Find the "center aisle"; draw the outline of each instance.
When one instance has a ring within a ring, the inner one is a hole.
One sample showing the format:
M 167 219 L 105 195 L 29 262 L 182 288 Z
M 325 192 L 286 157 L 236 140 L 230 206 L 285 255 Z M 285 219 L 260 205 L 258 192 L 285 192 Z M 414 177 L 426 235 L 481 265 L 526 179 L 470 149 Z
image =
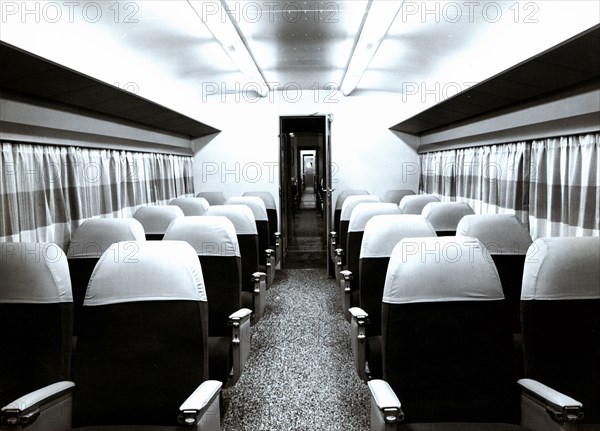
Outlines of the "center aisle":
M 283 430 L 368 430 L 370 405 L 368 387 L 359 379 L 355 369 L 348 331 L 349 325 L 343 317 L 339 295 L 334 279 L 329 279 L 324 269 L 290 269 L 279 271 L 276 281 L 268 292 L 265 314 L 258 324 L 252 328 L 251 353 L 241 377 L 234 387 L 223 390 L 223 405 L 226 410 L 222 418 L 222 431 L 244 430 L 276 431 Z

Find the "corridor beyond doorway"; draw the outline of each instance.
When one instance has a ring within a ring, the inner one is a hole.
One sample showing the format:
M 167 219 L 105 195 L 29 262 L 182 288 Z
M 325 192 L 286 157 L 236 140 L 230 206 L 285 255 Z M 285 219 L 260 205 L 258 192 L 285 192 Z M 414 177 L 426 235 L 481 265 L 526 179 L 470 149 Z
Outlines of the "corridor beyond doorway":
M 301 195 L 297 206 L 294 210 L 292 232 L 292 237 L 288 245 L 287 257 L 285 267 L 293 269 L 304 268 L 326 268 L 326 243 L 324 234 L 325 230 L 324 221 L 320 211 L 317 207 L 317 201 L 315 192 L 313 187 L 306 186 Z

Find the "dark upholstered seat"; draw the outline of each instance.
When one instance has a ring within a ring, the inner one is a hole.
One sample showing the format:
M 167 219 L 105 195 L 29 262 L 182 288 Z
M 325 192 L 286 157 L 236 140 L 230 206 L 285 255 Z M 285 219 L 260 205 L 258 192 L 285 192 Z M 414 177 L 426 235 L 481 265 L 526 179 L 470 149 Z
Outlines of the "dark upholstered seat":
M 431 202 L 426 204 L 422 211 L 422 215 L 432 224 L 438 236 L 455 236 L 457 225 L 464 216 L 475 214 L 471 206 L 464 202 Z
M 365 226 L 372 216 L 376 215 L 393 214 L 400 214 L 398 204 L 378 202 L 367 202 L 357 204 L 352 211 L 348 225 L 348 231 L 346 237 L 346 245 L 344 246 L 346 259 L 346 263 L 340 283 L 342 300 L 342 306 L 346 319 L 350 320 L 349 308 L 360 305 L 358 299 L 359 259 L 364 230 Z
M 384 380 L 369 381 L 372 398 L 371 429 L 392 429 L 399 422 L 407 423 L 397 429 L 418 430 L 476 429 L 485 430 L 540 430 L 562 429 L 571 418 L 561 414 L 554 423 L 535 423 L 551 405 L 563 404 L 568 409 L 579 409 L 578 402 L 535 381 L 526 379 L 520 380 L 519 385 L 524 388 L 520 403 L 514 368 L 511 324 L 505 313 L 502 286 L 494 264 L 482 243 L 475 238 L 446 236 L 441 238 L 405 238 L 396 245 L 390 257 L 382 301 L 382 343 Z M 395 393 L 402 398 L 401 404 Z
M 69 244 L 67 255 L 71 279 L 74 303 L 74 334 L 78 335 L 78 324 L 86 291 L 93 269 L 104 252 L 114 243 L 122 241 L 145 241 L 144 229 L 140 222 L 133 218 L 102 218 L 100 219 L 89 219 L 83 222 L 74 233 Z
M 261 270 L 267 274 L 267 288 L 269 288 L 273 281 L 275 270 L 275 251 L 270 248 L 271 241 L 270 236 L 268 215 L 264 201 L 260 197 L 254 196 L 236 196 L 228 199 L 226 204 L 233 205 L 247 205 L 252 211 L 257 231 L 259 245 L 259 265 L 261 265 Z
M 126 429 L 137 429 L 141 426 L 151 426 L 155 429 L 181 429 L 196 425 L 195 429 L 204 430 L 218 429 L 220 425 L 219 403 L 220 381 L 206 381 L 208 370 L 208 347 L 207 343 L 208 307 L 200 263 L 193 248 L 183 241 L 132 241 L 113 244 L 101 257 L 92 275 L 85 299 L 75 362 L 75 382 L 61 381 L 16 400 L 12 415 L 19 421 L 28 421 L 36 429 L 59 431 L 75 426 Z M 5 407 L 2 412 L 4 421 L 8 412 Z
M 141 223 L 144 229 L 147 240 L 161 240 L 170 224 L 175 218 L 181 217 L 185 216 L 180 207 L 173 205 L 163 205 L 149 206 L 143 206 L 137 209 L 133 217 Z
M 231 221 L 226 216 L 191 216 L 174 220 L 165 235 L 164 240 L 177 240 L 186 241 L 195 249 L 201 264 L 209 305 L 209 378 L 221 381 L 226 386 L 231 386 L 239 379 L 250 349 L 250 309 L 241 309 L 241 285 L 242 281 L 240 251 L 235 229 Z
M 414 191 L 409 189 L 397 189 L 391 190 L 386 191 L 382 200 L 384 202 L 388 202 L 392 203 L 399 204 L 404 196 L 415 195 Z
M 403 214 L 410 214 L 421 215 L 424 207 L 431 202 L 440 202 L 440 199 L 436 195 L 432 194 L 422 194 L 418 195 L 408 195 L 402 198 L 399 204 L 399 208 Z
M 253 310 L 252 325 L 259 321 L 264 311 L 267 284 L 266 273 L 260 271 L 259 264 L 259 255 L 258 236 L 257 229 L 252 210 L 246 205 L 214 205 L 209 208 L 207 215 L 214 216 L 225 216 L 231 221 L 235 229 L 238 241 L 241 258 L 242 276 L 242 307 Z
M 66 256 L 57 244 L 49 243 L 3 242 L 0 246 L 0 324 L 3 329 L 2 343 L 0 349 L 0 406 L 4 406 L 21 396 L 41 387 L 69 378 L 72 345 L 73 303 L 69 273 Z
M 546 383 L 555 389 L 568 394 L 583 404 L 583 415 L 582 425 L 600 430 L 600 243 L 599 237 L 538 238 L 530 248 L 525 262 L 521 300 L 523 342 L 526 376 Z
M 494 214 L 492 215 L 468 215 L 462 218 L 457 227 L 457 236 L 463 236 L 476 237 L 485 245 L 495 264 L 499 274 L 507 304 L 510 308 L 508 312 L 511 313 L 514 333 L 520 333 L 520 305 L 521 287 L 526 253 L 532 242 L 528 229 L 513 215 L 507 214 Z
M 389 259 L 393 249 L 398 242 L 404 238 L 435 237 L 435 231 L 429 222 L 419 215 L 392 214 L 394 215 L 377 215 L 369 219 L 365 226 L 359 258 L 359 275 L 353 279 L 358 284 L 360 309 L 357 305 L 350 309 L 351 319 L 351 337 L 357 372 L 365 382 L 370 378 L 382 378 L 381 339 L 381 305 L 385 280 Z
M 171 200 L 169 204 L 170 205 L 178 206 L 183 212 L 185 216 L 201 216 L 205 214 L 208 209 L 210 205 L 208 201 L 204 198 L 200 197 L 180 197 Z
M 200 197 L 205 199 L 208 201 L 209 205 L 223 205 L 225 204 L 227 199 L 226 198 L 223 192 L 217 191 L 207 191 L 205 192 L 200 192 L 195 196 Z

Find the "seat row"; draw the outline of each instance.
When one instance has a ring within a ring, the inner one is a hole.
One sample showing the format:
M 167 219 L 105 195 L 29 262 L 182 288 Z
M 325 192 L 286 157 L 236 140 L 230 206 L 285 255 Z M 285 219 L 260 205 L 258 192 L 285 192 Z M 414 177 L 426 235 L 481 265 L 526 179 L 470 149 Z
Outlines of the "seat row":
M 394 429 L 399 423 L 444 422 L 444 425 L 405 425 L 410 429 L 519 429 L 489 423 L 519 423 L 516 378 L 527 376 L 519 381 L 524 394 L 521 403 L 534 409 L 539 424 L 521 422 L 532 429 L 566 429 L 582 419 L 581 400 L 587 408 L 584 422 L 597 423 L 600 385 L 600 309 L 600 289 L 597 263 L 600 259 L 600 240 L 596 238 L 555 238 L 532 241 L 527 230 L 514 215 L 477 215 L 465 204 L 435 202 L 436 197 L 426 196 L 420 199 L 420 215 L 402 212 L 419 196 L 403 197 L 399 205 L 386 203 L 371 195 L 358 194 L 345 198 L 342 208 L 350 212 L 344 250 L 336 254 L 339 273 L 343 310 L 349 320 L 355 366 L 360 377 L 369 384 L 373 396 L 372 429 Z M 577 340 L 577 354 L 554 352 L 556 334 Z M 563 396 L 530 378 L 538 379 L 563 392 L 574 395 L 578 401 Z M 447 422 L 490 422 L 485 425 L 452 424 Z M 346 256 L 345 265 L 339 258 L 342 253 Z M 402 395 L 402 410 L 396 394 Z M 339 230 L 344 233 L 341 216 Z M 542 323 L 542 316 L 550 321 Z
M 209 379 L 212 371 L 209 367 L 213 355 L 211 339 L 225 326 L 212 323 L 203 271 L 195 250 L 185 241 L 147 241 L 121 241 L 111 245 L 102 255 L 95 267 L 85 294 L 85 299 L 79 316 L 77 337 L 73 337 L 73 301 L 67 257 L 55 243 L 1 243 L 0 269 L 7 277 L 1 289 L 0 318 L 4 327 L 16 329 L 5 332 L 0 367 L 2 374 L 1 419 L 2 429 L 26 429 L 59 430 L 81 427 L 134 426 L 147 425 L 203 429 L 219 429 L 219 395 L 223 382 Z M 239 342 L 250 337 L 249 310 L 242 309 L 229 316 L 233 341 L 230 354 L 243 361 L 248 352 Z
M 44 284 L 61 281 L 56 297 L 61 298 L 60 329 L 54 322 L 50 327 L 62 334 L 50 337 L 43 331 L 42 354 L 37 350 L 38 338 L 34 336 L 36 324 L 26 325 L 31 331 L 22 335 L 31 342 L 31 349 L 20 349 L 2 366 L 2 370 L 20 370 L 3 380 L 1 403 L 5 406 L 1 419 L 7 424 L 22 424 L 39 414 L 38 398 L 50 393 L 52 398 L 71 400 L 74 384 L 65 382 L 52 386 L 53 382 L 71 378 L 78 384 L 77 393 L 97 376 L 118 376 L 112 383 L 125 379 L 128 373 L 117 367 L 101 372 L 90 366 L 92 360 L 86 349 L 90 339 L 95 342 L 103 322 L 89 321 L 97 306 L 125 302 L 170 301 L 190 299 L 176 293 L 178 283 L 185 284 L 178 273 L 182 265 L 189 264 L 189 255 L 192 250 L 196 261 L 183 277 L 197 279 L 196 291 L 201 293 L 200 311 L 205 338 L 202 380 L 211 379 L 210 400 L 203 399 L 196 416 L 207 410 L 206 402 L 212 403 L 210 418 L 201 422 L 210 429 L 215 428 L 215 394 L 221 386 L 231 386 L 238 380 L 250 351 L 251 325 L 257 323 L 264 311 L 267 282 L 266 274 L 259 271 L 258 231 L 251 205 L 258 197 L 239 197 L 225 204 L 210 206 L 203 198 L 182 198 L 172 201 L 170 205 L 140 208 L 131 219 L 88 219 L 73 234 L 66 258 L 56 244 L 2 243 L 2 273 L 20 274 L 1 287 L 3 315 L 9 322 L 23 311 L 23 317 L 48 326 L 31 307 L 29 294 L 35 296 Z M 90 412 L 81 414 L 75 409 L 75 425 L 89 424 L 130 423 L 121 410 L 102 419 Z M 134 356 L 127 366 L 135 368 L 134 358 L 148 357 L 135 349 L 151 347 L 150 360 L 159 354 L 151 339 L 137 347 L 137 340 L 147 340 L 147 336 L 134 336 L 128 341 L 124 337 L 110 342 L 126 342 Z M 93 299 L 95 294 L 102 295 L 105 290 L 116 297 L 104 304 Z M 149 314 L 136 312 L 135 318 L 142 333 Z M 182 343 L 174 352 L 187 358 L 196 355 Z M 157 336 L 158 328 L 149 324 L 145 328 L 150 337 Z M 60 360 L 60 366 L 51 371 L 56 362 L 46 361 L 47 353 Z M 148 416 L 148 424 L 165 423 L 166 417 L 157 422 L 156 416 Z M 93 393 L 88 393 L 96 403 L 107 406 L 108 399 L 99 400 Z M 36 279 L 36 274 L 52 273 L 53 279 Z M 49 403 L 52 409 L 58 408 L 62 417 L 64 404 Z M 68 366 L 67 352 L 73 350 L 73 367 Z M 29 392 L 47 384 L 48 388 L 32 396 Z M 99 274 L 105 274 L 108 282 L 100 283 Z M 42 294 L 39 299 L 40 305 L 48 301 Z M 172 344 L 161 340 L 160 349 Z M 171 319 L 165 310 L 157 315 Z M 17 298 L 10 299 L 11 291 L 17 291 Z M 172 416 L 166 423 L 173 424 L 176 417 Z M 160 377 L 160 381 L 165 385 L 167 377 Z M 201 216 L 183 216 L 186 214 L 205 214 Z M 52 378 L 40 379 L 40 373 Z M 34 255 L 30 263 L 27 255 Z M 112 335 L 106 335 L 105 343 Z

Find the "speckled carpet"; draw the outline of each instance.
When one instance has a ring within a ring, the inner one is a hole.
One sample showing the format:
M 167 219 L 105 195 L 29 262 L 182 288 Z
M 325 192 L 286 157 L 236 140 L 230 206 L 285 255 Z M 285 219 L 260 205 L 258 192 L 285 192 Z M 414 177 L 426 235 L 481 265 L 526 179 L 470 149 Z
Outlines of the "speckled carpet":
M 342 315 L 339 295 L 334 280 L 328 278 L 324 269 L 288 269 L 279 272 L 275 283 L 267 293 L 267 303 L 264 317 L 253 328 L 250 356 L 240 379 L 234 387 L 223 390 L 223 402 L 222 431 L 253 430 L 262 431 L 299 430 L 313 431 L 322 430 L 369 430 L 369 395 L 367 387 L 358 377 L 355 370 L 348 332 L 349 326 Z

